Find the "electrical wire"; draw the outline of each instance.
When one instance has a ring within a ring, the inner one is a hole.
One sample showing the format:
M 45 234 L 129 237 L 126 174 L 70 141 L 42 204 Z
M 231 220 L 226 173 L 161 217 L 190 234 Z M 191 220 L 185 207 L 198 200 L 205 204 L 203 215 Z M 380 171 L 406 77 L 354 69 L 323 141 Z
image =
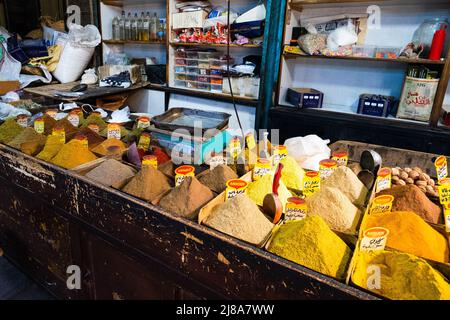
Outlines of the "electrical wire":
M 227 16 L 228 33 L 227 46 L 227 78 L 233 105 L 235 113 L 242 136 L 242 138 L 245 142 L 245 137 L 244 133 L 240 119 L 236 104 L 232 86 L 231 84 L 230 69 L 230 51 L 231 35 L 230 14 L 231 9 L 230 0 L 227 0 L 227 11 L 228 9 Z

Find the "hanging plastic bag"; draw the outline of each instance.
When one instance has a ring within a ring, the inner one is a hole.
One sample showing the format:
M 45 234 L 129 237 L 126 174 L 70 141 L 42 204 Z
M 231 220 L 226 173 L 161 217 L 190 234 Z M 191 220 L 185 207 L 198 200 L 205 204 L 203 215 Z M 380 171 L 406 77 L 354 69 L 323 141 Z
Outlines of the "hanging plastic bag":
M 337 51 L 340 46 L 345 46 L 355 44 L 358 40 L 358 36 L 355 30 L 355 25 L 351 22 L 350 18 L 346 26 L 339 27 L 330 33 L 327 39 L 327 47 L 332 51 Z
M 63 83 L 73 82 L 79 79 L 88 65 L 94 53 L 96 46 L 100 44 L 101 40 L 101 36 L 97 27 L 92 25 L 88 25 L 84 27 L 72 23 L 69 27 L 68 41 L 64 48 L 58 66 L 53 74 L 57 80 Z
M 15 59 L 8 53 L 5 42 L 0 42 L 0 81 L 18 81 L 19 79 L 21 68 L 21 63 Z

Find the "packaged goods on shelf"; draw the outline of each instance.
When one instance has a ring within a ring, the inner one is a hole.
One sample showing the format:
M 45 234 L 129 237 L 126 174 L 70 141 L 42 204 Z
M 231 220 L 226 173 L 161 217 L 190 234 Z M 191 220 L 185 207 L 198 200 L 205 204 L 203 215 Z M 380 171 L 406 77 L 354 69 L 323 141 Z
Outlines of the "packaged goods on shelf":
M 323 101 L 323 93 L 317 90 L 309 88 L 289 88 L 287 92 L 287 101 L 295 106 L 302 108 L 321 108 Z

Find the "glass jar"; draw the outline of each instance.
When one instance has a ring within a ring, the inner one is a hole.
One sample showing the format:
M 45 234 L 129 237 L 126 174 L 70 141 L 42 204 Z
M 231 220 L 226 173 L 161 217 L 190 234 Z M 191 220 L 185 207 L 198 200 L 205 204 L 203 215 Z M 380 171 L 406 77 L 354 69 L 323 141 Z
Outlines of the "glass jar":
M 420 56 L 422 58 L 428 57 L 434 35 L 437 30 L 441 29 L 441 26 L 444 25 L 444 29 L 448 27 L 448 18 L 431 18 L 425 20 L 414 33 L 412 41 L 415 45 L 423 44 L 424 49 Z

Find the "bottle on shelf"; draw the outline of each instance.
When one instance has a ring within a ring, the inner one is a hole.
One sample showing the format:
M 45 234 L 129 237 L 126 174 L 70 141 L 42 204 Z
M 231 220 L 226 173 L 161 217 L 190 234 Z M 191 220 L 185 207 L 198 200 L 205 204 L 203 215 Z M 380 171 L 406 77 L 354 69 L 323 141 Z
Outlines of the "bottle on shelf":
M 137 40 L 142 41 L 144 40 L 143 32 L 143 28 L 144 18 L 145 20 L 144 12 L 141 12 L 141 16 L 140 17 L 137 21 Z
M 125 11 L 122 11 L 122 14 L 119 20 L 119 40 L 126 40 L 125 31 L 125 24 L 126 20 Z
M 126 20 L 125 21 L 125 39 L 123 40 L 132 40 L 131 33 L 131 23 L 132 19 L 131 12 L 129 12 Z
M 157 40 L 162 42 L 163 40 L 164 42 L 164 24 L 163 19 L 159 19 L 159 27 L 157 31 Z
M 120 40 L 120 34 L 119 19 L 118 17 L 114 17 L 112 21 L 112 39 L 115 40 Z
M 150 18 L 151 20 L 150 12 L 147 11 L 146 15 L 143 22 L 143 27 L 142 31 L 143 41 L 149 41 L 150 39 Z
M 134 17 L 131 21 L 131 39 L 129 39 L 134 41 L 139 40 L 138 35 L 138 20 L 139 20 L 137 12 L 136 14 L 135 12 Z
M 155 12 L 154 14 L 151 21 L 151 26 L 150 39 L 154 41 L 158 40 L 157 39 L 157 34 L 159 27 L 158 28 L 159 22 L 159 18 L 158 20 L 157 15 Z

